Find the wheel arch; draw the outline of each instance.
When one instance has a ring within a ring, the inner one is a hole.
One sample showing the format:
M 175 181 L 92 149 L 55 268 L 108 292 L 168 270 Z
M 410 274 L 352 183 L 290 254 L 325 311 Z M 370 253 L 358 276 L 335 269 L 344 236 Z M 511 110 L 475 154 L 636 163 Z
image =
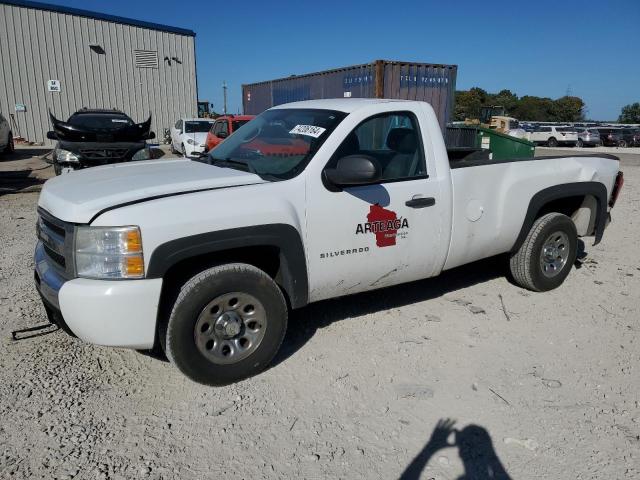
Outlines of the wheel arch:
M 204 233 L 180 238 L 161 244 L 152 252 L 147 270 L 147 278 L 159 278 L 179 280 L 194 274 L 215 264 L 226 262 L 244 262 L 262 269 L 272 277 L 284 292 L 291 307 L 297 308 L 308 304 L 308 281 L 305 252 L 300 234 L 293 226 L 286 224 L 268 224 Z
M 607 216 L 607 194 L 606 187 L 601 182 L 576 182 L 557 185 L 543 189 L 537 193 L 531 198 L 521 229 L 513 246 L 511 252 L 517 251 L 523 243 L 535 220 L 546 213 L 555 212 L 562 213 L 572 218 L 576 224 L 580 221 L 582 225 L 577 225 L 579 236 L 595 235 L 594 245 L 598 244 L 602 238 L 606 224 Z M 585 215 L 589 215 L 585 226 Z

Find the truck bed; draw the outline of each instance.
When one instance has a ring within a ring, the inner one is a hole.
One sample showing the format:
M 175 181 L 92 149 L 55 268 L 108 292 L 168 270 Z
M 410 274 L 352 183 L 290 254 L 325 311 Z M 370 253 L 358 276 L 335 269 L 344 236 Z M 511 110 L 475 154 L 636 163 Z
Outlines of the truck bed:
M 461 160 L 450 160 L 453 194 L 452 233 L 449 254 L 445 263 L 445 270 L 483 258 L 511 251 L 523 225 L 532 198 L 541 191 L 563 185 L 578 183 L 597 182 L 605 184 L 609 199 L 619 167 L 618 157 L 606 154 L 588 154 L 567 156 L 535 157 L 530 159 L 500 160 L 466 157 Z

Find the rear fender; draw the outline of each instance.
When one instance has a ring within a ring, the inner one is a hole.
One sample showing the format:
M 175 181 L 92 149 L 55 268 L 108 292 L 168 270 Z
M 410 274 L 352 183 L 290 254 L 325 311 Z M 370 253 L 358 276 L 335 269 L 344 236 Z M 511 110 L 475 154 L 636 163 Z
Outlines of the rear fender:
M 517 251 L 524 242 L 534 222 L 539 216 L 539 212 L 550 202 L 566 198 L 580 196 L 592 196 L 595 200 L 595 219 L 589 219 L 593 226 L 593 230 L 595 238 L 593 245 L 597 245 L 602 239 L 607 220 L 607 191 L 605 185 L 599 182 L 577 182 L 557 185 L 544 189 L 534 195 L 530 201 L 524 221 L 519 234 L 511 250 L 513 252 Z

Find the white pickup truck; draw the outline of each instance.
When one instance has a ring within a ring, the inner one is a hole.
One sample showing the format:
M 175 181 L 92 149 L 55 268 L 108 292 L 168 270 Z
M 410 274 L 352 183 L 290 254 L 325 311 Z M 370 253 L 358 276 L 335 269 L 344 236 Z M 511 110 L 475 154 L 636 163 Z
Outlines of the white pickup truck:
M 269 365 L 286 334 L 288 311 L 317 301 L 435 276 L 444 270 L 507 252 L 516 284 L 538 292 L 556 288 L 565 280 L 576 258 L 578 236 L 592 236 L 600 242 L 623 181 L 617 157 L 603 154 L 506 161 L 473 156 L 450 161 L 434 111 L 424 102 L 359 99 L 303 101 L 274 107 L 239 129 L 201 162 L 179 159 L 146 161 L 92 168 L 49 180 L 40 194 L 34 279 L 51 321 L 83 340 L 104 345 L 146 349 L 159 345 L 187 377 L 209 385 L 223 385 L 255 374 Z

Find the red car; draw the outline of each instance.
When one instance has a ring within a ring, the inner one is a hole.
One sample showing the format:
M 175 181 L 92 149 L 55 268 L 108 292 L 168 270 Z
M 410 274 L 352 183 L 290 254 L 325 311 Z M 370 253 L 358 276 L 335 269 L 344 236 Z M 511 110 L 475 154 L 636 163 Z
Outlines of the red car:
M 217 118 L 213 124 L 207 135 L 205 145 L 205 151 L 209 151 L 214 148 L 226 138 L 239 128 L 256 117 L 252 115 L 225 115 Z

